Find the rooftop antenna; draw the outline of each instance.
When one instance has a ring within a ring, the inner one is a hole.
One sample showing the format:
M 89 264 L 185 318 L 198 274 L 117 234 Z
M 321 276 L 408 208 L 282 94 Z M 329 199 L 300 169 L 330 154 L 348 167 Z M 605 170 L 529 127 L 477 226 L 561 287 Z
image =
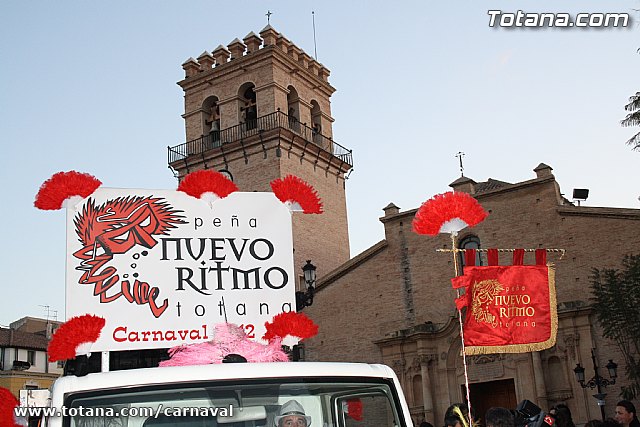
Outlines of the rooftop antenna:
M 51 310 L 49 305 L 39 305 L 39 306 L 44 308 L 46 312 L 46 318 L 47 322 L 48 322 L 51 316 L 51 312 L 52 314 L 53 310 Z
M 464 176 L 463 170 L 464 172 L 463 161 L 462 159 L 465 155 L 466 154 L 460 151 L 454 156 L 459 158 L 459 163 L 461 175 L 463 178 Z
M 268 21 L 268 25 L 270 25 L 270 17 L 273 13 L 268 10 L 266 14 L 264 15 L 267 16 Z
M 50 338 L 51 331 L 50 326 L 50 318 L 52 313 L 53 313 L 57 321 L 57 311 L 53 310 L 51 310 L 49 305 L 38 305 L 46 310 L 46 327 L 45 331 L 47 338 Z
M 316 62 L 317 60 L 317 51 L 316 40 L 315 21 L 315 15 L 313 9 L 312 11 L 312 17 L 313 29 L 314 47 L 314 55 Z

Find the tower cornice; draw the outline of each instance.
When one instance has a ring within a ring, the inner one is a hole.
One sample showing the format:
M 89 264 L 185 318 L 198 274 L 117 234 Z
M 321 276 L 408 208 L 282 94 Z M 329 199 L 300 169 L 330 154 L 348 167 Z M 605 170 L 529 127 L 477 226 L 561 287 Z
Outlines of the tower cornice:
M 318 71 L 318 74 L 313 74 L 309 69 L 309 67 L 305 68 L 291 56 L 275 45 L 271 45 L 262 48 L 256 51 L 206 70 L 202 70 L 176 83 L 185 90 L 194 89 L 201 85 L 206 84 L 212 79 L 221 79 L 231 75 L 242 73 L 269 60 L 275 61 L 290 74 L 298 73 L 299 77 L 312 87 L 321 90 L 326 96 L 330 97 L 336 90 L 329 82 L 325 80 L 320 76 L 329 71 L 327 68 L 311 59 L 315 64 L 311 69 Z

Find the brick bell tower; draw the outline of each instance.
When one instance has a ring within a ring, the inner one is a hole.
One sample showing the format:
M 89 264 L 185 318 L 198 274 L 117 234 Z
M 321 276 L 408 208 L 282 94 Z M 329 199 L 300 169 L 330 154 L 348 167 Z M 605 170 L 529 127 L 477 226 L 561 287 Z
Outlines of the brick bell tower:
M 184 89 L 186 142 L 168 149 L 169 165 L 179 179 L 189 173 L 203 168 L 219 171 L 232 178 L 241 191 L 271 191 L 270 181 L 290 174 L 297 175 L 315 188 L 323 201 L 324 213 L 319 215 L 297 213 L 293 214 L 294 257 L 296 274 L 302 275 L 302 267 L 308 258 L 317 266 L 319 278 L 350 259 L 345 192 L 345 174 L 353 168 L 352 152 L 333 140 L 330 97 L 335 90 L 328 82 L 329 70 L 268 25 L 257 35 L 251 32 L 242 41 L 236 38 L 227 47 L 220 45 L 211 53 L 205 51 L 196 59 L 190 58 L 182 65 L 186 77 L 178 83 Z

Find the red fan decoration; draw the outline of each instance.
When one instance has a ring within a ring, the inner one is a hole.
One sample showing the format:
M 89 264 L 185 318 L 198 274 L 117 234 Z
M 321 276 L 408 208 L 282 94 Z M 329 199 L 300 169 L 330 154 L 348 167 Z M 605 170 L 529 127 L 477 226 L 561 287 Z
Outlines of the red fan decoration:
M 223 198 L 238 190 L 237 186 L 225 176 L 218 172 L 210 170 L 199 170 L 186 175 L 180 183 L 177 190 L 185 193 L 193 197 L 200 198 L 207 193 L 211 193 L 219 198 Z
M 457 234 L 457 232 L 469 226 L 471 227 L 476 225 L 484 220 L 488 214 L 477 201 L 473 197 L 466 193 L 460 192 L 449 192 L 435 196 L 421 205 L 417 212 L 413 221 L 413 230 L 419 234 L 436 235 L 439 233 L 448 233 Z
M 351 418 L 357 421 L 363 421 L 363 405 L 361 399 L 351 399 L 347 401 L 347 415 Z
M 307 183 L 298 177 L 293 175 L 289 175 L 282 179 L 276 179 L 270 183 L 272 189 L 277 198 L 284 203 L 290 203 L 293 208 L 299 207 L 306 214 L 318 214 L 322 213 L 322 203 L 315 189 Z
M 81 198 L 85 198 L 92 194 L 102 183 L 102 182 L 90 174 L 73 171 L 67 172 L 58 172 L 42 184 L 36 196 L 34 207 L 44 210 L 56 210 L 62 207 L 64 201 L 72 197 L 77 196 Z
M 14 412 L 14 408 L 18 406 L 19 402 L 17 398 L 6 388 L 0 387 L 0 426 L 5 427 L 22 427 L 16 423 Z
M 302 339 L 313 337 L 318 333 L 318 325 L 313 322 L 312 320 L 302 313 L 292 312 L 283 312 L 273 317 L 272 322 L 265 322 L 266 331 L 262 338 L 267 341 L 271 341 L 276 338 L 284 338 L 290 335 Z
M 97 340 L 105 324 L 105 319 L 101 317 L 88 314 L 74 317 L 63 324 L 58 328 L 48 346 L 48 351 L 49 361 L 52 362 L 71 359 L 76 357 L 78 346 L 85 343 L 92 343 Z

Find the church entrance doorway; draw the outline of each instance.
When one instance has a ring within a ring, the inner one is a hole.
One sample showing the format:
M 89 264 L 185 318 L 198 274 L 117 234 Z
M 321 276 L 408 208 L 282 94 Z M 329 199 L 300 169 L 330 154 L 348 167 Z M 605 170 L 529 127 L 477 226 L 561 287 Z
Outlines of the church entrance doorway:
M 494 407 L 503 407 L 509 409 L 514 409 L 517 405 L 515 389 L 515 384 L 513 379 L 501 380 L 470 384 L 470 397 L 472 410 L 476 419 L 480 419 L 480 424 L 484 426 L 484 415 L 489 408 Z M 462 384 L 463 392 L 464 397 L 466 393 Z

